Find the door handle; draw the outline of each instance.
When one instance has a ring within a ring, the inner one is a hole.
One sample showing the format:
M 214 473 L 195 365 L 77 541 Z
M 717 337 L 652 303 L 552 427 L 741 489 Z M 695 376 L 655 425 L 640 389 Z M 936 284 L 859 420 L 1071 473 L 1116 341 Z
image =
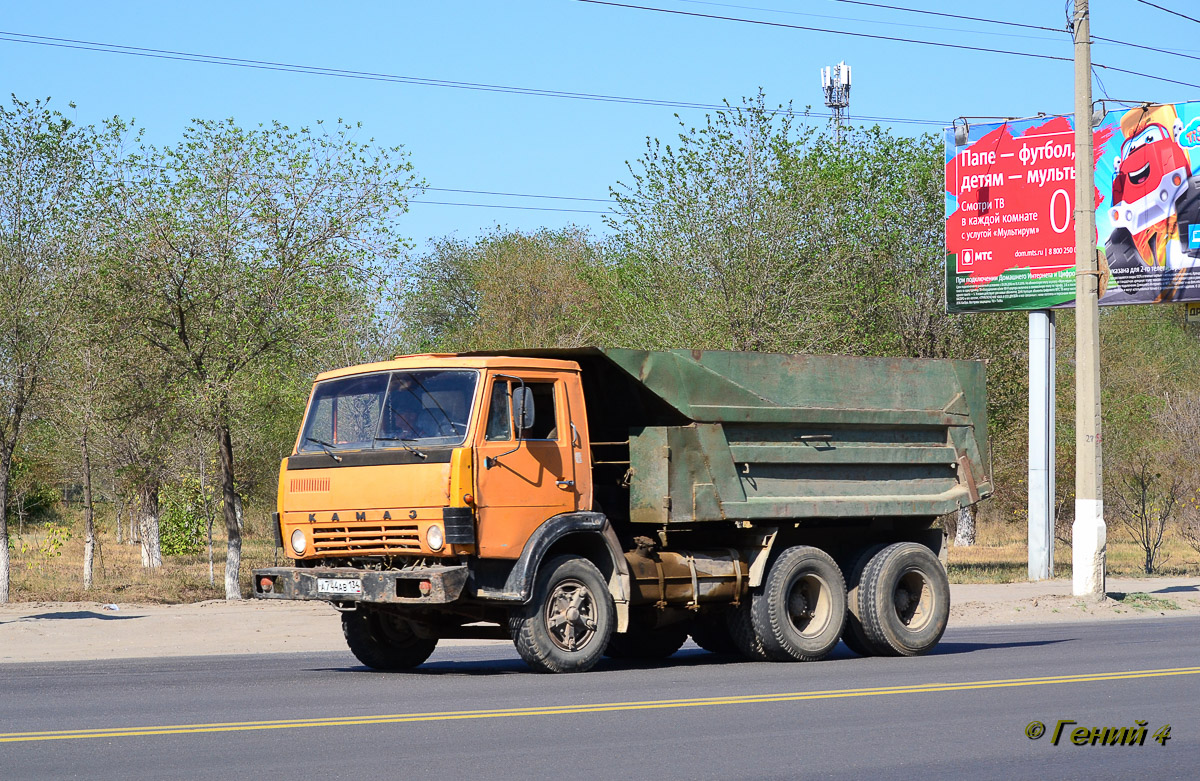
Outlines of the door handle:
M 565 488 L 574 487 L 576 481 L 570 480 L 557 480 L 556 485 L 561 488 Z

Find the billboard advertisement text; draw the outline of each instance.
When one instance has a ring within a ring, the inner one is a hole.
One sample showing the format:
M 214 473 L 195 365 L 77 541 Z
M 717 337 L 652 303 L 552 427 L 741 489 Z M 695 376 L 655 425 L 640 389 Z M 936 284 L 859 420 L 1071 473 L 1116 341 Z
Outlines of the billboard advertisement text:
M 972 127 L 966 145 L 956 146 L 952 129 L 947 132 L 945 169 L 947 309 L 953 312 L 1013 310 L 1073 306 L 1075 294 L 1074 202 L 1076 185 L 1073 122 L 1069 117 L 1044 118 Z M 1109 305 L 1200 300 L 1200 169 L 1194 177 L 1191 154 L 1200 144 L 1200 102 L 1110 111 L 1094 132 L 1095 197 L 1101 277 L 1101 305 Z

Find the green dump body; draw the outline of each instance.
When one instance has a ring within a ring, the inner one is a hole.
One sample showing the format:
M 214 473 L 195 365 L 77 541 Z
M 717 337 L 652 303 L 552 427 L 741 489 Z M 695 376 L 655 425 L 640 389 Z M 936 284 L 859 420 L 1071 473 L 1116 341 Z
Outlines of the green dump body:
M 678 525 L 718 521 L 760 521 L 942 515 L 979 501 L 992 493 L 987 441 L 985 370 L 982 362 L 968 361 L 675 350 L 667 352 L 598 348 L 572 350 L 522 350 L 515 354 L 571 359 L 580 363 L 592 442 L 615 441 L 624 434 L 628 442 L 629 520 L 634 523 Z

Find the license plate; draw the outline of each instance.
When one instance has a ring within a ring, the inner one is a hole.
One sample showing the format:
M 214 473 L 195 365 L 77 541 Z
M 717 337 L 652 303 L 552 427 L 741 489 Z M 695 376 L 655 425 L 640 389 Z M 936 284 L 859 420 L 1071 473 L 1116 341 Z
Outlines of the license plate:
M 351 594 L 362 595 L 362 582 L 358 579 L 344 579 L 346 578 L 335 579 L 319 578 L 317 582 L 317 589 L 319 593 L 340 594 Z

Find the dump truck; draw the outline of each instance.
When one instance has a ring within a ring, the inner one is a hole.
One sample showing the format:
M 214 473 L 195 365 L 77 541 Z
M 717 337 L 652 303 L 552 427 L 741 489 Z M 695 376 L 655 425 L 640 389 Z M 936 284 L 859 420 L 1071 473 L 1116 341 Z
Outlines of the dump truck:
M 275 539 L 294 565 L 254 570 L 253 591 L 259 599 L 324 600 L 338 609 L 348 647 L 365 666 L 399 671 L 423 664 L 444 638 L 506 638 L 534 671 L 587 671 L 603 657 L 665 659 L 690 637 L 703 649 L 765 661 L 806 661 L 824 658 L 841 640 L 861 655 L 919 655 L 934 649 L 947 625 L 950 603 L 939 517 L 978 502 L 993 492 L 988 451 L 984 366 L 980 362 L 712 351 L 587 348 L 414 355 L 322 373 L 316 379 L 294 450 L 280 464 Z

